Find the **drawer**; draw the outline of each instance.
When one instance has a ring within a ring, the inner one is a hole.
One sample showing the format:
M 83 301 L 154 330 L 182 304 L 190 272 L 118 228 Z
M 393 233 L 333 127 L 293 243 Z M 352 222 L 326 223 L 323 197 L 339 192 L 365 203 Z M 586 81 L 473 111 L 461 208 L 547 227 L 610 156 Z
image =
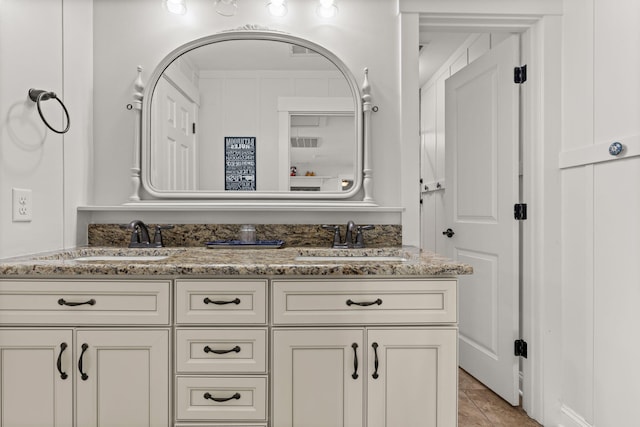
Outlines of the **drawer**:
M 170 282 L 162 280 L 153 281 L 141 280 L 8 280 L 0 282 L 0 324 L 62 324 L 83 325 L 104 324 L 127 325 L 168 325 L 170 317 Z
M 273 280 L 273 324 L 398 324 L 457 323 L 456 279 L 420 280 L 408 279 L 370 280 Z
M 206 424 L 198 423 L 197 425 L 190 422 L 183 423 L 178 423 L 174 424 L 174 427 L 267 427 L 267 424 L 243 424 L 245 423 L 239 424 L 235 423 L 231 424 L 205 423 Z
M 176 382 L 176 419 L 184 421 L 251 421 L 266 421 L 267 415 L 267 377 L 184 377 L 178 376 Z
M 182 324 L 266 324 L 267 318 L 267 302 L 266 294 L 267 280 L 176 280 L 176 322 Z
M 181 329 L 176 329 L 176 370 L 180 373 L 266 373 L 267 367 L 267 329 Z

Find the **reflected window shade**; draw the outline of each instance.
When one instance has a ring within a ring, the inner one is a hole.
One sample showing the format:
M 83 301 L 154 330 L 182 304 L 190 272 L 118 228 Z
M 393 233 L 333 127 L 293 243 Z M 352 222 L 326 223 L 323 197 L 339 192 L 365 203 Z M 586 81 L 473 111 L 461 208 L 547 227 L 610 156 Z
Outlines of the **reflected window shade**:
M 320 55 L 316 52 L 308 48 L 296 45 L 291 45 L 291 56 L 318 56 Z
M 319 137 L 291 137 L 291 147 L 296 148 L 317 148 L 319 144 Z
M 320 126 L 320 116 L 297 115 L 295 116 L 291 116 L 291 127 L 316 127 Z

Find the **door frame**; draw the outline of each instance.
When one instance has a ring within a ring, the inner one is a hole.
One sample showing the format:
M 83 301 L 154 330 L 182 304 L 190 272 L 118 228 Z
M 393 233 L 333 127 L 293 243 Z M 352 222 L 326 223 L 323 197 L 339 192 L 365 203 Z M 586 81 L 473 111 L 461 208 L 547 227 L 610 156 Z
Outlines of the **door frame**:
M 560 176 L 558 166 L 561 136 L 561 77 L 562 1 L 525 1 L 515 4 L 506 0 L 486 0 L 475 5 L 463 0 L 450 0 L 446 2 L 413 0 L 398 0 L 399 26 L 401 47 L 400 58 L 403 182 L 411 183 L 403 186 L 403 231 L 410 231 L 415 237 L 420 235 L 420 219 L 419 208 L 412 208 L 419 196 L 419 136 L 415 129 L 419 129 L 418 47 L 420 27 L 427 27 L 431 30 L 476 32 L 505 31 L 522 33 L 522 62 L 528 64 L 528 80 L 521 93 L 521 113 L 522 169 L 525 178 L 522 184 L 522 201 L 528 204 L 528 219 L 522 223 L 521 254 L 521 324 L 522 338 L 528 342 L 528 359 L 522 359 L 522 373 L 523 407 L 530 416 L 545 425 L 557 425 L 560 420 L 561 385 L 559 381 L 561 366 L 561 275 L 560 228 Z M 405 238 L 403 233 L 404 244 L 417 244 L 410 238 Z

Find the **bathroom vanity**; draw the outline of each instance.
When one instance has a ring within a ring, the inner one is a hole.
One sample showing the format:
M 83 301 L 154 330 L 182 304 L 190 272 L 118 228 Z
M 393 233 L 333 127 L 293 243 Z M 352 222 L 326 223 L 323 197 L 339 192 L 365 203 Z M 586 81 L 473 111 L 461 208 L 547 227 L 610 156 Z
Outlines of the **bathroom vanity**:
M 393 248 L 343 252 L 329 249 L 227 250 L 184 248 L 137 251 L 111 248 L 90 248 L 0 262 L 0 345 L 2 352 L 2 420 L 9 426 L 28 420 L 34 425 L 79 426 L 103 425 L 198 426 L 439 426 L 457 425 L 457 275 L 471 273 L 471 268 L 434 255 Z

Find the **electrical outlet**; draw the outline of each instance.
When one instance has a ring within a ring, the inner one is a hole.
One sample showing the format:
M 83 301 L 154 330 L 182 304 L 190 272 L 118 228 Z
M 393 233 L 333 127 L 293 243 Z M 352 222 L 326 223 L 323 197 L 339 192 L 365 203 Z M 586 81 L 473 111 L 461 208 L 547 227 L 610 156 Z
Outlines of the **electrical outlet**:
M 13 188 L 12 191 L 13 201 L 12 205 L 13 209 L 13 222 L 30 222 L 32 219 L 32 191 L 29 189 L 23 189 Z

